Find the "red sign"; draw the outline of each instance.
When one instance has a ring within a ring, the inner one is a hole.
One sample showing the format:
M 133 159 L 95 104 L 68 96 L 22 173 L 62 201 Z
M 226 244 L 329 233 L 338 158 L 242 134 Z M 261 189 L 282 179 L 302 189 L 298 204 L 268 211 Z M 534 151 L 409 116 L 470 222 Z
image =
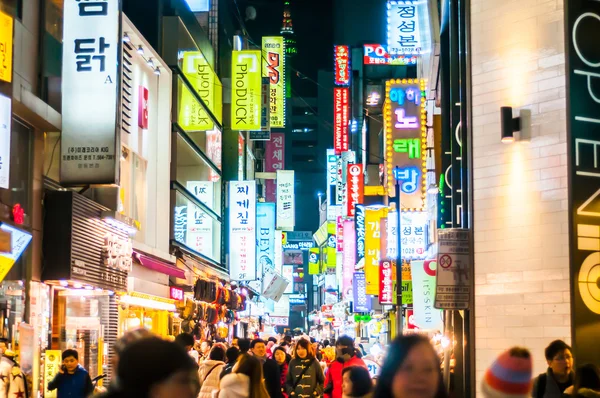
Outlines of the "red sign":
M 182 301 L 184 298 L 184 293 L 183 289 L 175 287 L 170 287 L 170 298 L 174 300 Z
M 341 153 L 349 150 L 349 136 L 348 132 L 349 122 L 349 88 L 334 88 L 334 147 L 336 155 L 341 155 Z
M 350 60 L 349 47 L 345 45 L 335 45 L 334 48 L 334 64 L 335 74 L 335 85 L 346 86 L 350 85 L 350 78 L 351 74 L 350 65 Z
M 407 329 L 411 330 L 418 329 L 414 322 L 414 310 L 408 310 L 407 308 L 406 312 L 407 322 Z
M 363 164 L 348 164 L 347 171 L 347 210 L 346 215 L 349 217 L 355 217 L 355 208 L 357 204 L 362 204 L 364 201 L 364 181 Z
M 363 63 L 366 65 L 416 65 L 417 61 L 417 55 L 389 54 L 385 46 L 378 44 L 364 44 L 364 56 Z
M 380 304 L 393 304 L 393 281 L 392 277 L 393 271 L 393 266 L 392 261 L 386 260 L 380 261 L 379 272 L 380 273 L 379 300 Z
M 138 126 L 143 129 L 148 129 L 149 121 L 148 123 L 149 117 L 149 106 L 148 102 L 149 98 L 149 93 L 148 89 L 142 86 L 139 86 L 138 97 Z
M 270 140 L 266 142 L 265 155 L 265 172 L 274 172 L 285 169 L 285 138 L 284 133 L 272 133 Z M 266 202 L 276 202 L 276 187 L 275 180 L 266 180 Z

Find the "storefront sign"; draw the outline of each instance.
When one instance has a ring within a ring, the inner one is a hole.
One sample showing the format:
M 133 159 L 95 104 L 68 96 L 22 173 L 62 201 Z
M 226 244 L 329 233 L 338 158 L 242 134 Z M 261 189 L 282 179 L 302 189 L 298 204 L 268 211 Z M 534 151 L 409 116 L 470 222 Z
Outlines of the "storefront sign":
M 229 266 L 231 279 L 237 281 L 251 281 L 257 279 L 256 264 L 256 181 L 231 181 L 229 184 L 229 217 L 230 222 L 229 235 L 230 247 Z
M 393 269 L 395 266 L 392 261 L 388 260 L 380 260 L 379 273 L 380 271 L 379 277 L 380 281 L 379 288 L 379 300 L 380 304 L 393 304 L 393 297 L 394 293 L 393 288 L 393 281 L 392 277 Z
M 253 50 L 245 50 L 243 51 L 233 51 L 232 58 L 232 90 L 231 113 L 232 130 L 261 130 L 261 91 L 262 87 L 261 58 L 261 51 Z
M 282 237 L 283 232 L 275 229 L 274 234 L 275 238 L 274 239 L 274 267 L 275 271 L 281 274 L 282 273 L 283 259 L 283 235 Z
M 4 249 L 10 248 L 8 251 L 0 250 L 0 282 L 3 281 L 6 276 L 14 264 L 20 257 L 27 247 L 32 238 L 31 234 L 20 229 L 15 228 L 5 223 L 0 225 L 0 230 L 4 236 L 10 239 L 9 245 L 4 244 Z
M 62 120 L 60 180 L 63 185 L 90 184 L 109 184 L 118 183 L 119 156 L 114 153 L 117 147 L 117 109 L 120 80 L 119 65 L 121 64 L 119 55 L 120 45 L 119 29 L 121 16 L 119 0 L 107 0 L 100 2 L 81 2 L 77 0 L 65 0 L 64 4 L 62 76 Z
M 412 305 L 414 300 L 413 299 L 413 289 L 412 274 L 411 270 L 412 266 L 409 262 L 404 262 L 401 268 L 402 276 L 402 304 L 407 305 Z M 394 296 L 394 303 L 397 303 L 397 298 Z
M 365 243 L 366 233 L 365 214 L 366 210 L 365 205 L 359 204 L 355 206 L 355 219 L 356 241 L 356 262 L 357 264 L 365 258 Z
M 270 84 L 269 94 L 270 116 L 270 126 L 273 128 L 281 128 L 285 127 L 285 94 L 284 89 L 285 85 L 284 44 L 284 38 L 281 36 L 263 37 L 262 41 L 263 61 L 263 76 L 269 78 Z
M 363 164 L 348 164 L 347 169 L 347 208 L 346 215 L 349 217 L 355 217 L 355 209 L 356 205 L 364 202 L 364 179 Z
M 567 137 L 569 176 L 569 184 L 570 262 L 572 298 L 571 309 L 572 341 L 578 363 L 596 362 L 600 355 L 600 345 L 598 341 L 598 328 L 600 324 L 600 253 L 598 242 L 600 235 L 600 212 L 598 208 L 598 199 L 600 195 L 600 168 L 597 161 L 600 145 L 600 91 L 598 83 L 600 74 L 600 49 L 597 44 L 598 31 L 600 27 L 600 2 L 589 0 L 572 0 L 564 2 L 565 10 L 567 74 Z
M 270 299 L 276 302 L 280 300 L 286 289 L 288 285 L 293 281 L 284 279 L 280 274 L 274 273 L 271 268 L 271 272 L 266 272 L 264 276 L 263 282 L 263 286 L 262 296 L 266 298 Z
M 337 218 L 336 229 L 336 238 L 337 240 L 336 245 L 336 249 L 339 254 L 343 251 L 343 247 L 344 231 L 343 224 L 344 220 L 342 216 L 338 216 Z
M 138 88 L 138 127 L 139 127 L 145 130 L 148 129 L 149 121 L 149 90 L 145 87 L 140 85 Z
M 132 267 L 132 260 L 133 250 L 132 243 L 130 238 L 124 238 L 111 232 L 107 232 L 104 237 L 104 244 L 102 248 L 102 260 L 104 265 L 108 267 L 120 270 L 124 272 L 130 272 Z
M 326 201 L 328 208 L 337 205 L 341 205 L 341 203 L 337 203 L 337 192 L 338 170 L 338 158 L 340 157 L 335 154 L 335 150 L 331 149 L 327 149 L 326 156 L 327 175 L 326 188 Z M 327 219 L 330 221 L 336 220 L 337 214 L 334 218 L 330 218 L 329 209 L 328 212 Z
M 320 248 L 312 248 L 309 250 L 308 265 L 308 269 L 309 275 L 318 275 L 320 272 Z
M 426 173 L 424 167 L 426 160 L 426 115 L 424 111 L 426 104 L 424 80 L 411 79 L 397 80 L 386 81 L 386 103 L 384 110 L 386 146 L 386 161 L 388 189 L 391 196 L 395 196 L 395 184 L 397 180 L 400 185 L 402 210 L 418 211 L 424 208 L 425 196 Z
M 10 179 L 10 157 L 11 141 L 12 99 L 0 94 L 0 188 L 9 189 Z M 0 24 L 2 23 L 0 19 Z
M 213 219 L 207 213 L 191 203 L 187 211 L 187 233 L 185 243 L 188 247 L 197 252 L 212 258 L 213 252 Z M 186 186 L 187 190 L 193 194 L 197 199 L 208 207 L 213 209 L 214 201 L 214 183 L 207 181 L 187 181 Z
M 303 294 L 291 294 L 287 297 L 289 297 L 289 303 L 292 304 L 301 304 L 306 305 L 306 296 Z
M 182 68 L 184 75 L 197 95 L 202 101 L 202 105 L 187 87 L 182 88 L 181 93 L 181 98 L 179 102 L 179 111 L 178 122 L 183 129 L 187 131 L 205 131 L 212 130 L 215 126 L 213 121 L 206 109 L 208 109 L 219 122 L 222 120 L 222 89 L 221 84 L 217 76 L 205 58 L 202 52 L 198 51 L 188 51 L 183 53 L 183 59 Z
M 350 55 L 350 51 L 349 46 L 343 45 L 334 45 L 334 56 L 335 84 L 341 86 L 349 86 L 351 78 Z
M 439 331 L 443 330 L 442 310 L 438 310 L 433 307 L 435 295 L 436 274 L 437 262 L 432 260 L 420 261 L 412 261 L 411 267 L 413 284 L 413 296 L 414 324 L 420 329 Z
M 287 287 L 284 292 L 284 294 L 289 294 L 293 293 L 294 284 L 293 281 L 294 266 L 292 265 L 283 265 L 283 271 L 282 276 L 287 280 L 291 282 Z
M 402 252 L 401 256 L 404 260 L 419 259 L 424 259 L 427 254 L 427 231 L 428 225 L 427 214 L 423 212 L 403 212 L 401 215 L 401 226 L 400 235 Z M 388 213 L 388 235 L 387 256 L 392 259 L 397 257 L 397 251 L 398 213 Z
M 0 80 L 8 82 L 12 82 L 12 69 L 13 47 L 13 18 L 10 16 L 0 11 Z
M 363 313 L 371 311 L 371 298 L 367 295 L 366 290 L 366 283 L 365 274 L 362 272 L 355 272 L 353 276 L 353 297 L 354 313 Z
M 356 237 L 355 235 L 354 220 L 345 220 L 343 223 L 343 229 L 344 239 L 343 243 L 342 272 L 342 295 L 345 300 L 352 300 L 352 280 L 356 262 Z
M 284 133 L 271 133 L 271 139 L 266 143 L 265 154 L 265 172 L 276 172 L 285 169 L 285 137 Z M 266 201 L 271 202 L 276 202 L 276 184 L 274 180 L 266 180 Z
M 370 208 L 366 208 L 365 215 L 365 258 L 364 271 L 367 284 L 366 293 L 372 295 L 377 295 L 379 292 L 379 263 L 381 258 L 380 253 L 380 241 L 381 237 L 380 222 L 381 218 L 387 217 L 387 208 L 382 208 L 376 209 Z
M 45 350 L 44 371 L 44 398 L 57 398 L 57 390 L 49 391 L 48 388 L 49 383 L 54 379 L 59 372 L 60 368 L 62 364 L 62 350 Z
M 437 262 L 438 266 L 436 284 L 435 308 L 449 310 L 469 309 L 471 291 L 470 282 L 470 254 L 469 231 L 465 229 L 460 229 L 438 229 L 437 239 L 438 243 L 438 258 Z
M 421 54 L 423 45 L 421 39 L 421 30 L 427 27 L 421 27 L 420 21 L 419 8 L 416 3 L 411 0 L 388 0 L 387 6 L 388 10 L 387 16 L 388 42 L 389 52 L 393 54 Z
M 171 286 L 170 289 L 170 297 L 172 300 L 183 301 L 184 299 L 184 293 L 183 289 L 176 287 Z
M 344 182 L 343 183 L 344 178 L 343 177 L 345 174 L 343 166 L 343 161 L 341 156 L 337 156 L 336 181 L 336 204 L 342 206 L 345 210 L 346 202 L 345 200 L 346 196 L 346 186 Z
M 334 88 L 334 147 L 336 155 L 341 155 L 341 153 L 349 150 L 349 134 L 348 130 L 349 124 L 349 88 L 339 88 Z
M 275 203 L 257 203 L 257 232 L 257 260 L 258 266 L 257 271 L 259 275 L 263 275 L 263 270 L 272 269 L 275 267 Z
M 363 63 L 366 65 L 402 65 L 400 66 L 416 65 L 417 61 L 417 55 L 409 55 L 397 54 L 391 55 L 388 51 L 386 46 L 378 44 L 364 44 L 364 54 Z
M 277 196 L 277 229 L 284 230 L 293 230 L 295 223 L 295 175 L 294 171 L 285 171 L 281 170 L 276 172 Z
M 314 247 L 315 245 L 313 241 L 305 241 L 303 242 L 290 242 L 283 245 L 283 249 L 300 250 L 307 250 Z

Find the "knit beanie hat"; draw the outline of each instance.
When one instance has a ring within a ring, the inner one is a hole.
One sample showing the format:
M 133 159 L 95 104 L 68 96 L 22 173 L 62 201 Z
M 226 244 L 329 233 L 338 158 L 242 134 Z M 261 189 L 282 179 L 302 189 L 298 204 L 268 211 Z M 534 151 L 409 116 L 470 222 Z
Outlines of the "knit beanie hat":
M 532 384 L 531 382 L 532 374 L 532 362 L 530 352 L 526 349 L 518 347 L 514 347 L 509 350 L 501 354 L 486 372 L 482 384 L 482 388 L 483 396 L 489 398 L 525 398 L 529 397 Z
M 154 337 L 150 337 L 133 342 L 125 348 L 120 357 L 118 368 L 118 382 L 119 390 L 133 396 L 141 398 L 147 397 L 152 386 L 166 380 L 179 371 L 189 371 L 198 370 L 197 366 L 185 350 L 177 344 Z

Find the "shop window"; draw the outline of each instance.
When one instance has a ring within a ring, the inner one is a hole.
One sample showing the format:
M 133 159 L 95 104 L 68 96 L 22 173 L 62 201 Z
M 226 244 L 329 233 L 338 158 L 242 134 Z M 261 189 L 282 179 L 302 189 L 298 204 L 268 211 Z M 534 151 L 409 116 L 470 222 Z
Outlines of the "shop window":
M 182 135 L 177 134 L 177 165 L 176 180 L 192 195 L 209 208 L 219 215 L 221 214 L 221 177 L 218 171 L 206 162 L 193 146 L 193 143 L 187 142 Z
M 221 263 L 221 223 L 209 212 L 199 207 L 181 193 L 177 191 L 173 222 L 174 228 L 174 238 L 176 241 L 192 250 L 205 256 L 216 262 Z
M 120 182 L 118 211 L 139 222 L 141 227 L 134 237 L 134 241 L 145 242 L 145 237 L 144 233 L 145 229 L 147 199 L 147 161 L 136 153 L 130 150 L 126 147 L 122 146 L 121 154 L 120 173 L 121 178 Z

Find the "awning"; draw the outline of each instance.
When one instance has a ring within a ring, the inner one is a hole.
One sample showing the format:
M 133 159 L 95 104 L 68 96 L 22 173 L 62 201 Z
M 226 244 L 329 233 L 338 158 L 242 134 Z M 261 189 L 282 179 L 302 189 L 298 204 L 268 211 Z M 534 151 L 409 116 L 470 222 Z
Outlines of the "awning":
M 178 278 L 185 279 L 185 274 L 184 270 L 178 268 L 174 265 L 148 256 L 134 250 L 133 256 L 133 260 L 137 263 L 148 269 Z

